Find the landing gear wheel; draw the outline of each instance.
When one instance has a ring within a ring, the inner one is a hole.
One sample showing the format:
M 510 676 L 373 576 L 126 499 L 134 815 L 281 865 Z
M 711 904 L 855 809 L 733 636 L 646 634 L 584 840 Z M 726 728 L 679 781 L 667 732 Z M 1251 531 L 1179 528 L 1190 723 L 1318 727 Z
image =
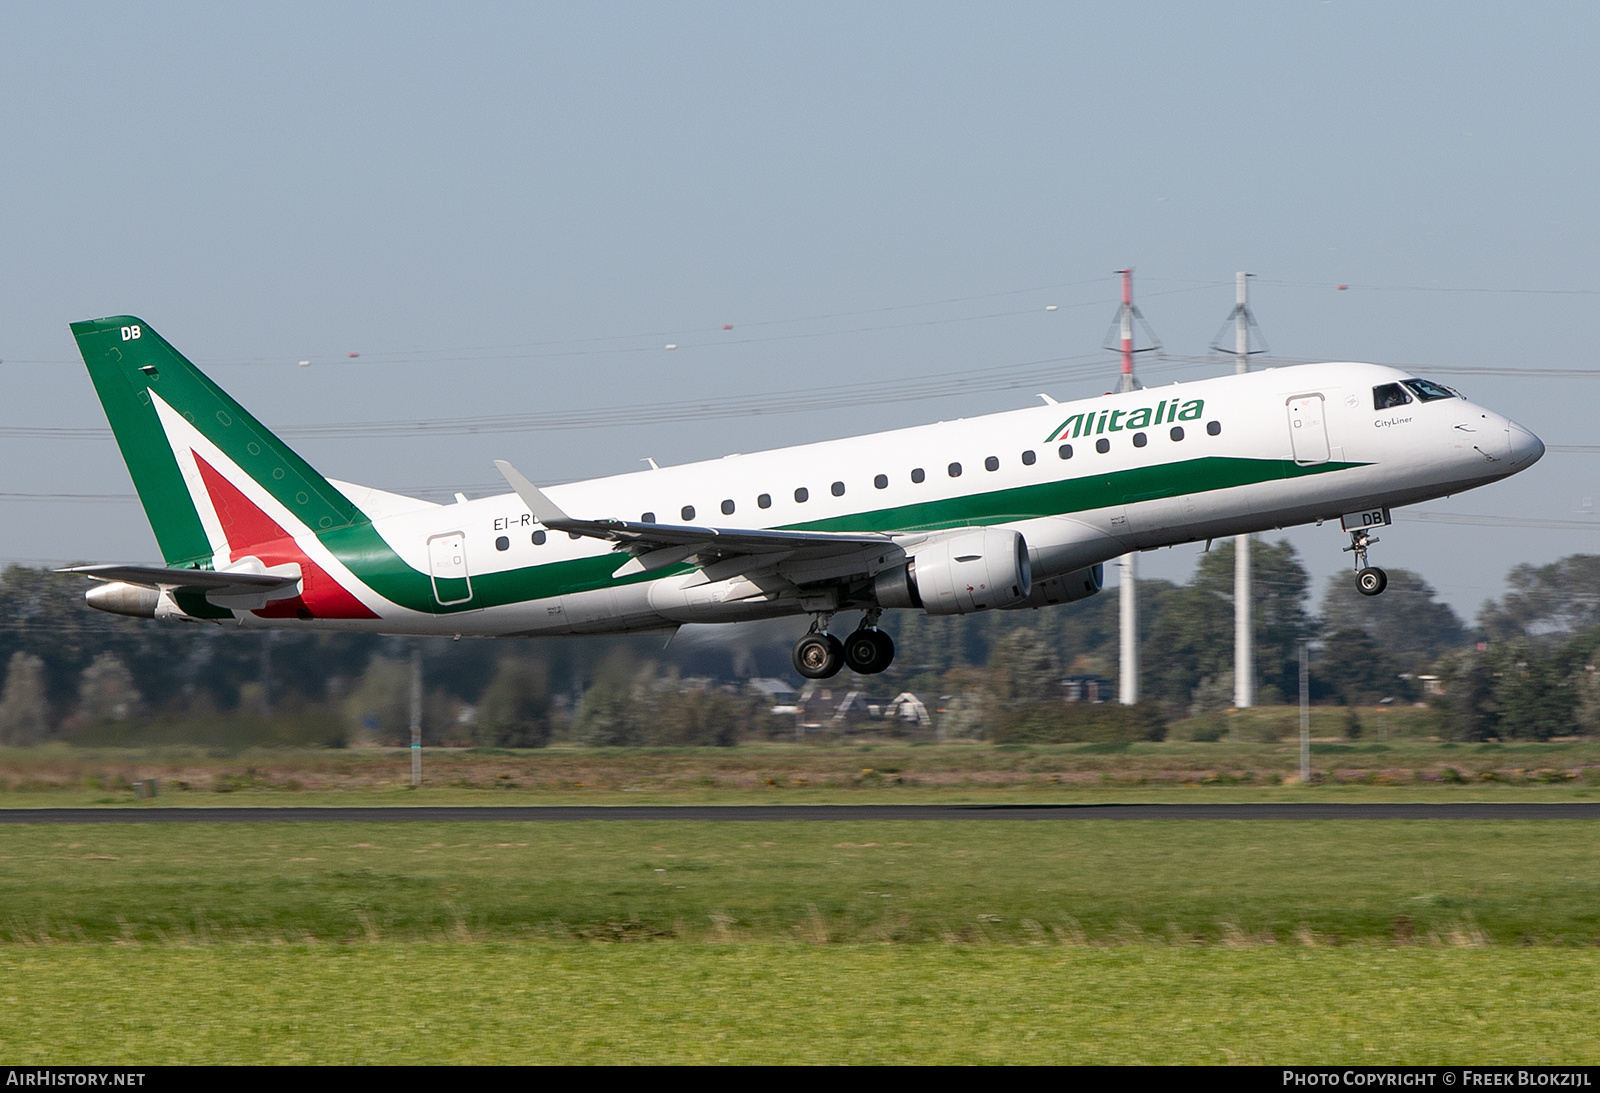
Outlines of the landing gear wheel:
M 870 673 L 880 673 L 886 670 L 892 664 L 895 654 L 894 643 L 888 634 L 878 630 L 872 630 L 873 637 L 879 649 L 879 656 L 870 669 Z
M 1361 528 L 1350 531 L 1351 545 L 1345 548 L 1345 552 L 1353 552 L 1356 570 L 1357 588 L 1360 593 L 1367 596 L 1376 596 L 1382 593 L 1387 585 L 1387 576 L 1383 569 L 1367 565 L 1368 550 L 1371 544 L 1379 541 L 1370 535 L 1370 529 Z
M 797 672 L 803 677 L 809 679 L 825 679 L 837 675 L 844 663 L 844 650 L 839 640 L 826 633 L 808 633 L 795 644 L 792 654 L 792 662 Z
M 873 674 L 882 672 L 892 663 L 895 651 L 892 639 L 884 632 L 874 629 L 858 629 L 845 639 L 843 650 L 845 664 L 853 671 L 862 674 Z
M 1369 596 L 1376 596 L 1382 593 L 1387 585 L 1387 575 L 1383 569 L 1376 567 L 1368 567 L 1360 570 L 1357 574 L 1357 588 L 1361 594 Z

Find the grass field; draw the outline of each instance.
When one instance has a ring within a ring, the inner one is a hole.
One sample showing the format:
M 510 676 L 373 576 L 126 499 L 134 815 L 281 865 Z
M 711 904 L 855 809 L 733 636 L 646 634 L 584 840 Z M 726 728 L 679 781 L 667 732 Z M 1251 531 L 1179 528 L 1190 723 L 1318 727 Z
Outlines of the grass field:
M 736 748 L 610 749 L 559 747 L 527 751 L 424 749 L 424 786 L 412 789 L 406 749 L 207 751 L 199 748 L 83 749 L 58 745 L 0 750 L 0 807 L 132 804 L 135 781 L 160 779 L 162 805 L 307 804 L 643 803 L 936 801 L 940 802 L 1163 801 L 1181 793 L 1189 800 L 1572 800 L 1600 798 L 1600 741 L 1459 745 L 1407 738 L 1389 742 L 1316 740 L 1312 747 L 1312 785 L 1298 785 L 1299 755 L 1297 743 L 1202 742 L 1001 746 L 966 741 L 937 743 L 884 740 L 817 744 L 747 743 Z
M 1600 827 L 1572 821 L 611 822 L 581 823 L 23 825 L 0 828 L 0 1055 L 15 1063 L 423 1061 L 1594 1063 L 1600 1060 Z M 1010 748 L 882 742 L 637 752 L 428 753 L 429 786 L 411 791 L 404 752 L 105 752 L 44 748 L 0 753 L 0 805 L 132 804 L 131 780 L 162 777 L 161 805 L 281 804 L 1222 800 L 1575 800 L 1595 796 L 1600 747 L 1586 743 L 1450 748 L 1426 741 L 1321 746 L 1317 785 L 1280 784 L 1297 757 L 1292 745 L 1193 742 Z M 1460 781 L 1425 777 L 1452 763 Z
M 0 1054 L 16 1063 L 705 1061 L 764 1062 L 1593 1062 L 1600 1058 L 1600 873 L 1591 825 L 1565 822 L 1205 822 L 961 823 L 925 822 L 11 826 L 0 854 Z
M 572 1062 L 891 1063 L 1570 1063 L 1600 1059 L 1600 952 L 1568 950 L 1225 949 L 746 945 L 407 944 L 381 942 L 348 946 L 61 947 L 0 950 L 0 1054 L 12 1063 L 567 1063 Z
M 1517 945 L 1589 946 L 1600 942 L 1600 845 L 1594 825 L 1579 821 L 1389 821 L 771 822 L 613 822 L 27 826 L 6 828 L 0 855 L 0 942 L 23 945 L 68 941 L 157 943 L 615 939 L 1016 944 L 1127 943 Z

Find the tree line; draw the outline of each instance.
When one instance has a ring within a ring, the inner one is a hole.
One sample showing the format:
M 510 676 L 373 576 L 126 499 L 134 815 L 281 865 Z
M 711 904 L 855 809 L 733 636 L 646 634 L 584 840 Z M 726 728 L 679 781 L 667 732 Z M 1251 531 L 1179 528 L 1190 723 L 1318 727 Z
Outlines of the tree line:
M 241 741 L 332 745 L 403 742 L 408 736 L 410 640 L 348 633 L 303 633 L 119 618 L 87 608 L 80 577 L 13 565 L 0 576 L 0 744 L 64 738 L 88 743 Z M 1600 684 L 1593 664 L 1600 634 L 1600 556 L 1576 555 L 1545 566 L 1516 566 L 1503 597 L 1485 604 L 1475 624 L 1464 623 L 1418 573 L 1392 568 L 1386 595 L 1362 598 L 1347 578 L 1332 578 L 1313 611 L 1309 576 L 1289 543 L 1258 542 L 1252 553 L 1258 703 L 1295 700 L 1300 644 L 1312 647 L 1312 701 L 1356 706 L 1429 699 L 1439 711 L 1442 734 L 1463 739 L 1539 739 L 1600 728 Z M 739 630 L 723 641 L 662 643 L 661 636 L 532 640 L 422 639 L 426 741 L 524 748 L 563 738 L 601 746 L 728 744 L 749 736 L 788 733 L 794 721 L 772 715 L 770 701 L 743 686 L 751 676 L 778 676 L 801 688 L 787 661 L 792 634 Z M 1033 740 L 1059 715 L 1064 677 L 1097 677 L 1116 687 L 1117 596 L 1108 594 L 1063 607 L 951 617 L 892 611 L 882 620 L 899 647 L 894 667 L 879 677 L 842 676 L 824 686 L 889 697 L 910 690 L 938 708 L 939 733 Z M 1229 540 L 1200 555 L 1190 582 L 1140 581 L 1141 709 L 1130 714 L 1102 711 L 1086 738 L 1158 735 L 1164 722 L 1228 708 L 1233 694 L 1233 546 Z

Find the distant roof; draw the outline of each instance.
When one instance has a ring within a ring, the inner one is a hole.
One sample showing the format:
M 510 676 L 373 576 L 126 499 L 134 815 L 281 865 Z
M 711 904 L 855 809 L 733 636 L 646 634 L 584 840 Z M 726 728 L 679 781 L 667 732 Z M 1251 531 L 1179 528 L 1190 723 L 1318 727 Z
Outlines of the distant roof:
M 749 686 L 761 692 L 769 695 L 788 694 L 797 694 L 797 688 L 783 680 L 769 677 L 757 677 L 749 680 Z

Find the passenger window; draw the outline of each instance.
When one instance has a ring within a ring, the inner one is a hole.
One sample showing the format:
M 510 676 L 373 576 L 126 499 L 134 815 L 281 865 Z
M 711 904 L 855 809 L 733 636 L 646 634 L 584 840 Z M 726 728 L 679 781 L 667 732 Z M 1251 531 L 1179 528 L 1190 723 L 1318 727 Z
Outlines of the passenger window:
M 730 499 L 726 499 L 722 502 L 720 508 L 723 515 L 732 515 L 735 510 L 735 502 Z
M 641 523 L 652 524 L 657 523 L 656 515 L 654 512 L 646 512 L 641 515 Z
M 832 496 L 839 497 L 845 495 L 845 484 L 841 481 L 835 481 L 831 487 Z
M 1024 465 L 1030 466 L 1035 464 L 1036 460 L 1036 453 L 1031 450 L 1025 450 L 1021 456 L 1021 460 Z
M 505 551 L 509 549 L 510 541 L 508 537 L 504 536 L 499 536 L 495 541 L 495 546 L 498 551 Z
M 915 484 L 919 484 L 925 481 L 925 473 L 924 469 L 919 467 L 912 470 L 910 475 L 911 481 Z
M 1146 446 L 1148 442 L 1147 434 L 1143 432 L 1138 432 L 1133 437 L 1133 443 L 1136 448 L 1142 448 Z
M 545 531 L 541 529 L 533 532 L 531 538 L 533 544 L 537 546 L 543 546 L 547 539 L 547 535 Z
M 763 493 L 758 496 L 757 501 L 758 507 L 762 509 L 767 509 L 771 507 L 772 502 L 770 494 Z
M 1105 438 L 1101 438 L 1096 441 L 1096 449 L 1101 455 L 1109 452 L 1111 445 L 1109 439 Z
M 1206 428 L 1208 435 L 1215 436 L 1220 435 L 1222 428 L 1220 422 L 1214 420 L 1207 423 Z
M 685 505 L 681 510 L 681 517 L 685 522 L 695 519 L 696 510 L 693 505 Z
M 1174 426 L 1169 433 L 1170 439 L 1175 442 L 1183 441 L 1185 434 L 1183 427 L 1179 426 Z
M 1454 393 L 1448 389 L 1425 379 L 1415 378 L 1404 381 L 1405 386 L 1415 393 L 1420 400 L 1425 402 L 1455 397 Z
M 808 489 L 804 487 L 799 487 L 794 492 L 794 500 L 798 503 L 805 503 L 809 498 L 809 493 Z
M 874 486 L 878 489 L 886 489 L 888 485 L 888 476 L 881 474 L 874 477 Z
M 1376 386 L 1373 390 L 1374 410 L 1382 410 L 1402 406 L 1413 402 L 1412 398 L 1399 383 Z
M 956 478 L 962 474 L 962 468 L 960 462 L 952 462 L 947 469 L 949 477 Z
M 1059 459 L 1068 460 L 1073 457 L 1073 449 L 1071 444 L 1062 444 L 1058 450 Z
M 985 470 L 992 472 L 999 470 L 999 459 L 993 455 L 985 459 Z

